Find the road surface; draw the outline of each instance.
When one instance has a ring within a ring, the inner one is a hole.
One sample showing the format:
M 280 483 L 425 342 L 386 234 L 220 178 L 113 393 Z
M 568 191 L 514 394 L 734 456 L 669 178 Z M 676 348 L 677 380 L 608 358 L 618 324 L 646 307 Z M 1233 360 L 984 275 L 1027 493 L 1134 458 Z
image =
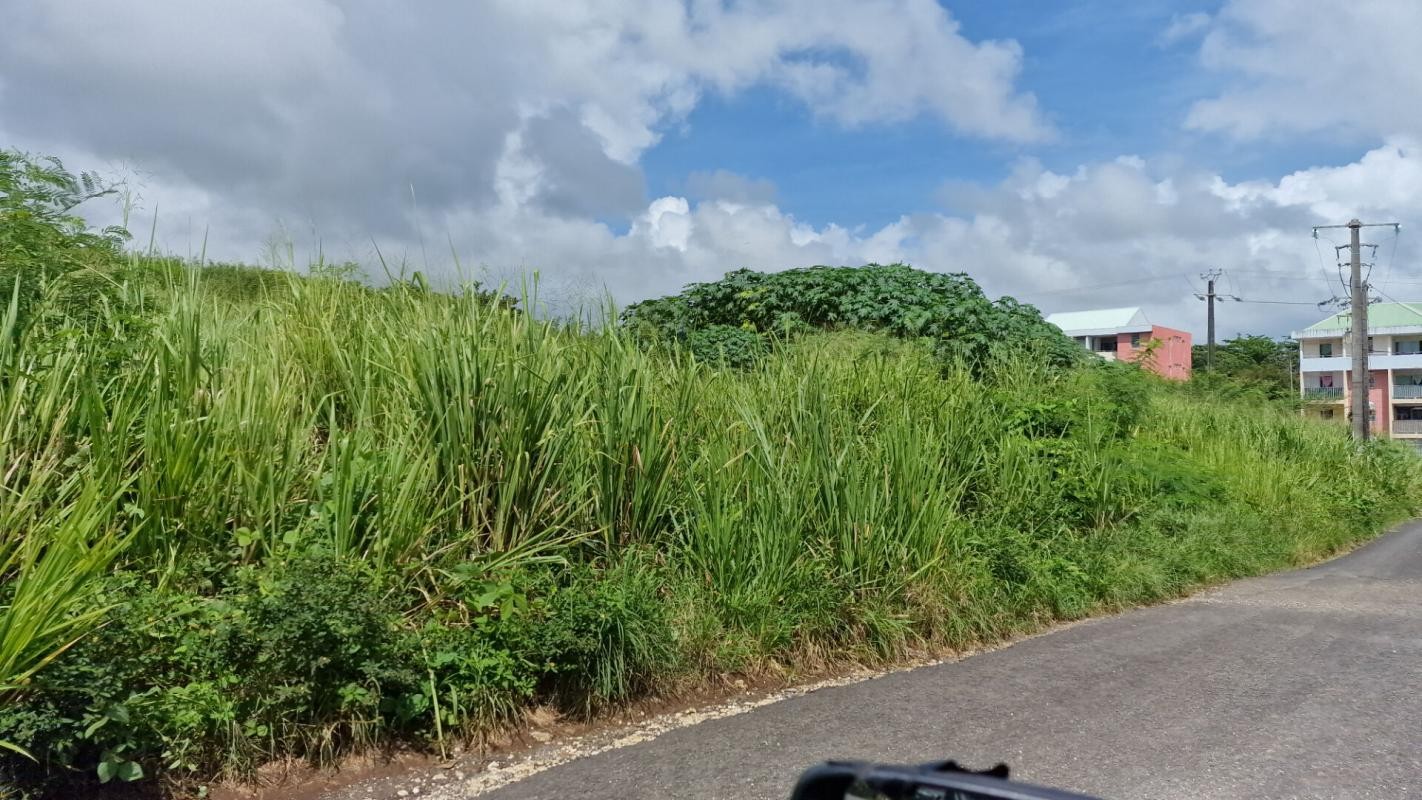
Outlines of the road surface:
M 831 757 L 913 762 L 952 757 L 976 766 L 1007 760 L 1017 778 L 1115 798 L 1422 798 L 1422 526 L 1415 523 L 1323 566 L 1234 583 L 1184 601 L 1088 622 L 970 658 L 813 693 L 737 715 L 670 732 L 651 741 L 564 764 L 482 796 L 503 800 L 678 798 L 732 800 L 787 797 L 795 775 L 807 765 Z

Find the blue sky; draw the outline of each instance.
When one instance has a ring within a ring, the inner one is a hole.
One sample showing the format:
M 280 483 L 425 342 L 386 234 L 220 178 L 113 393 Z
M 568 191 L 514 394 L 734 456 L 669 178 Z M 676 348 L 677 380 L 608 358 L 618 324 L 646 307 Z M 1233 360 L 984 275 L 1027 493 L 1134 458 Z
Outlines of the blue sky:
M 774 180 L 784 206 L 817 225 L 851 218 L 871 227 L 886 224 L 904 213 L 939 208 L 938 189 L 944 180 L 991 181 L 1003 179 L 1016 159 L 1029 154 L 1053 169 L 1070 170 L 1081 162 L 1129 153 L 1165 152 L 1187 146 L 1178 131 L 1189 103 L 1208 91 L 1181 66 L 1193 58 L 1188 48 L 1158 46 L 1158 37 L 1171 23 L 1173 3 L 1041 2 L 966 3 L 953 10 L 967 36 L 974 39 L 1015 39 L 1025 50 L 1020 85 L 1033 92 L 1059 135 L 1049 143 L 1027 145 L 989 141 L 954 134 L 937 119 L 924 116 L 908 121 L 846 128 L 818 118 L 801 104 L 770 89 L 710 97 L 643 158 L 652 192 L 676 192 L 689 171 L 721 168 Z M 1211 5 L 1184 5 L 1187 10 L 1209 10 Z
M 926 114 L 907 121 L 846 127 L 820 118 L 793 98 L 764 87 L 727 96 L 712 93 L 682 122 L 671 126 L 642 160 L 652 195 L 683 193 L 688 173 L 721 169 L 773 181 L 781 205 L 816 226 L 848 220 L 874 229 L 908 213 L 946 209 L 939 191 L 945 180 L 991 182 L 1002 180 L 1019 158 L 1032 157 L 1054 171 L 1069 172 L 1079 164 L 1133 154 L 1206 163 L 1230 181 L 1262 179 L 1356 155 L 1365 137 L 1345 137 L 1336 132 L 1295 140 L 1281 148 L 1276 141 L 1237 143 L 1219 135 L 1181 130 L 1192 103 L 1216 93 L 1225 80 L 1198 69 L 1194 37 L 1171 43 L 1161 40 L 1173 21 L 1193 13 L 1215 14 L 1220 3 L 1156 0 L 1134 2 L 1025 0 L 1021 2 L 946 4 L 970 39 L 1014 39 L 1025 51 L 1019 85 L 1034 94 L 1057 134 L 1049 142 L 1025 144 L 991 141 L 956 134 Z
M 352 260 L 378 275 L 376 251 L 449 285 L 469 277 L 514 283 L 537 271 L 547 296 L 566 307 L 608 296 L 627 303 L 736 270 L 901 260 L 934 271 L 967 271 L 990 293 L 1024 297 L 1048 311 L 1140 304 L 1155 321 L 1201 331 L 1198 273 L 1219 267 L 1233 293 L 1266 302 L 1222 308 L 1221 330 L 1280 333 L 1309 324 L 1336 289 L 1308 227 L 1356 216 L 1412 224 L 1422 218 L 1422 5 L 1408 0 L 1355 0 L 1344 15 L 1332 0 L 1194 0 L 964 2 L 913 0 L 431 0 L 406 9 L 363 0 L 148 0 L 123 6 L 97 0 L 15 0 L 0 31 L 0 143 L 63 156 L 73 166 L 127 176 L 133 194 L 129 220 L 169 251 L 300 268 L 313 255 Z M 1380 269 L 1379 291 L 1396 298 L 1422 287 L 1422 237 L 1403 236 Z M 97 222 L 113 219 L 114 209 L 90 209 Z

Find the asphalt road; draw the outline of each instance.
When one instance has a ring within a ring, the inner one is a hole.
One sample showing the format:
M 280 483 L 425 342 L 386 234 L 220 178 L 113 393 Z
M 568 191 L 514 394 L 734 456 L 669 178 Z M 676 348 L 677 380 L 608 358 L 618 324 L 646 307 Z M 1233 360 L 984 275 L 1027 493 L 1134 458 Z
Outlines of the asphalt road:
M 964 660 L 812 693 L 736 716 L 673 731 L 649 742 L 567 763 L 484 796 L 503 800 L 715 798 L 721 800 L 785 799 L 799 769 L 831 757 L 913 762 L 951 757 L 982 767 L 1004 759 L 1018 778 L 1113 798 L 1422 798 L 1422 526 L 1411 525 L 1345 557 L 1315 568 L 1239 582 L 1180 602 L 1080 624 Z

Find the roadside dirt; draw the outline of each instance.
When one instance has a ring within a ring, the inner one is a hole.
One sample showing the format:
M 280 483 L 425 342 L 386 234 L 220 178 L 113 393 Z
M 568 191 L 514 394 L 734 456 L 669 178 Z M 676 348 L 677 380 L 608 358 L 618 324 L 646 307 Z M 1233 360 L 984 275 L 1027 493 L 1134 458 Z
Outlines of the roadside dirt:
M 647 699 L 609 716 L 584 721 L 568 718 L 545 706 L 526 713 L 521 727 L 495 737 L 482 751 L 452 750 L 444 760 L 436 754 L 401 751 L 349 759 L 337 769 L 316 769 L 304 763 L 282 763 L 265 766 L 253 784 L 222 784 L 213 787 L 207 796 L 215 800 L 399 800 L 413 797 L 466 796 L 471 792 L 489 791 L 568 761 L 653 739 L 668 731 L 746 712 L 771 703 L 824 688 L 874 679 L 882 675 L 967 656 L 971 653 L 946 652 L 875 670 L 852 665 L 791 676 L 729 677 L 713 686 L 667 698 Z M 445 794 L 444 788 L 458 788 L 458 794 Z

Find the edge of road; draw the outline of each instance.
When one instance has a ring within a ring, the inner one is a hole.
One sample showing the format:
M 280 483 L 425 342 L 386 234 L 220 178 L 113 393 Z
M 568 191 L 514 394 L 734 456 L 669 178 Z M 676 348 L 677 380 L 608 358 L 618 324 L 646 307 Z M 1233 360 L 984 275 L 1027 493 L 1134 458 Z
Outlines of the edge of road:
M 861 683 L 927 667 L 959 662 L 977 655 L 1005 649 L 1033 639 L 1052 635 L 1067 629 L 1116 617 L 1143 608 L 1192 602 L 1223 587 L 1309 569 L 1342 560 L 1375 543 L 1419 522 L 1421 518 L 1403 521 L 1314 562 L 1270 573 L 1201 586 L 1188 594 L 1149 604 L 1102 610 L 1080 619 L 1050 624 L 1036 631 L 965 650 L 951 651 L 875 669 L 853 668 L 839 674 L 764 692 L 729 689 L 722 697 L 629 723 L 613 723 L 511 752 L 461 755 L 444 765 L 422 765 L 393 774 L 356 780 L 318 792 L 260 794 L 268 800 L 322 797 L 328 800 L 368 800 L 375 797 L 423 797 L 432 800 L 462 800 L 483 795 L 570 762 L 654 740 L 665 733 L 739 715 L 824 689 Z

